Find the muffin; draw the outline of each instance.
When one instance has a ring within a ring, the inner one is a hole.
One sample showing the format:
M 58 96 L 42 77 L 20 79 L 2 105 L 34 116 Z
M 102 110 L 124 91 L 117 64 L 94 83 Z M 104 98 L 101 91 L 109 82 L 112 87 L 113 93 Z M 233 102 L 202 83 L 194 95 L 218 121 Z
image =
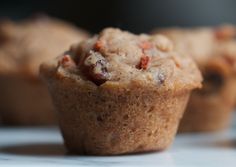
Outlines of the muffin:
M 112 28 L 107 28 L 98 35 L 88 40 L 83 41 L 76 45 L 72 45 L 71 49 L 56 60 L 42 64 L 40 70 L 42 76 L 46 82 L 51 93 L 54 104 L 59 114 L 59 122 L 66 146 L 70 152 L 81 154 L 110 155 L 134 153 L 161 150 L 166 149 L 172 142 L 189 97 L 191 90 L 201 87 L 201 76 L 200 72 L 190 57 L 178 53 L 172 48 L 172 44 L 168 39 L 161 35 L 150 36 L 146 35 L 135 35 L 128 32 Z
M 40 80 L 38 69 L 41 62 L 57 56 L 64 50 L 68 48 L 70 44 L 76 41 L 84 39 L 88 36 L 86 32 L 80 30 L 69 24 L 56 19 L 41 16 L 17 22 L 14 22 L 9 20 L 5 20 L 0 23 L 0 103 L 0 113 L 3 123 L 10 125 L 46 125 L 55 124 L 55 116 L 53 106 L 49 95 L 47 89 Z
M 235 65 L 236 59 L 236 42 L 232 39 L 235 35 L 235 31 L 232 26 L 223 26 L 216 28 L 206 28 L 184 29 L 178 28 L 166 29 L 162 29 L 156 32 L 167 35 L 174 42 L 174 46 L 178 51 L 190 56 L 195 60 L 203 75 L 204 80 L 202 89 L 193 91 L 188 104 L 186 111 L 180 124 L 179 130 L 180 132 L 215 131 L 224 129 L 229 126 L 232 112 L 234 107 L 234 102 L 236 98 L 236 63 Z

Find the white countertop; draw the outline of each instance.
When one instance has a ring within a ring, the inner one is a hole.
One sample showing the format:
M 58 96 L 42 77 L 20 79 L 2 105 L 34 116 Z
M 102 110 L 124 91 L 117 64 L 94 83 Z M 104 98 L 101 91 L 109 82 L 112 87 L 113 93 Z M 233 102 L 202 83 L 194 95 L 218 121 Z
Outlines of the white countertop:
M 236 167 L 236 125 L 235 127 L 223 132 L 207 134 L 193 134 L 177 135 L 175 142 L 169 150 L 161 152 L 134 155 L 112 156 L 108 157 L 100 156 L 84 156 L 68 155 L 63 146 L 61 137 L 58 129 L 54 128 L 0 128 L 0 167 L 11 166 L 20 166 L 24 167 L 29 166 L 33 167 L 36 166 L 48 166 L 67 167 L 74 166 L 79 167 L 83 166 L 94 167 L 117 167 L 136 166 L 175 167 L 220 167 L 224 166 L 231 167 Z

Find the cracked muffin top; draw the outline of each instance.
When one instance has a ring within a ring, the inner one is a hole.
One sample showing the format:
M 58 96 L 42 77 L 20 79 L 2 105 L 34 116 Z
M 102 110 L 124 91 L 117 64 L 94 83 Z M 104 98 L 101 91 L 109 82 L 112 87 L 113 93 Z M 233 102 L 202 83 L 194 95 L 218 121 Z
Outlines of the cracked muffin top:
M 31 18 L 23 21 L 15 22 L 8 20 L 3 20 L 0 24 L 0 73 L 17 73 L 28 74 L 34 76 L 38 74 L 38 67 L 42 62 L 57 56 L 65 50 L 69 48 L 70 44 L 79 41 L 88 37 L 88 33 L 62 21 L 52 18 L 45 16 L 38 16 L 40 17 Z
M 83 41 L 78 44 L 72 46 L 71 49 L 61 56 L 57 65 L 54 64 L 54 67 L 45 64 L 40 67 L 44 74 L 48 71 L 54 71 L 47 68 L 56 69 L 57 75 L 64 76 L 68 76 L 90 84 L 104 86 L 104 85 L 125 84 L 135 83 L 150 86 L 156 86 L 168 90 L 174 89 L 178 90 L 182 88 L 191 89 L 201 86 L 202 77 L 197 67 L 190 57 L 180 54 L 173 49 L 172 42 L 162 35 L 149 36 L 144 34 L 140 35 L 135 35 L 128 32 L 113 28 L 105 29 L 99 34 L 90 39 Z

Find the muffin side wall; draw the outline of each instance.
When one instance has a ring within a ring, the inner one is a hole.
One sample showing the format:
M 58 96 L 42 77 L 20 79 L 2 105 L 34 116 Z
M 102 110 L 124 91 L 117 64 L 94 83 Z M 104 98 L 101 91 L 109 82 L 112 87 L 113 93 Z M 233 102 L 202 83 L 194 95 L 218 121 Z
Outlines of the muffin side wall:
M 172 92 L 160 93 L 154 89 L 150 89 L 135 85 L 130 88 L 125 87 L 106 88 L 85 89 L 85 87 L 73 81 L 59 82 L 53 79 L 49 80 L 49 89 L 52 95 L 54 103 L 59 113 L 59 122 L 66 145 L 69 151 L 78 153 L 106 155 L 117 154 L 121 154 L 161 150 L 165 149 L 170 146 L 175 136 L 178 125 L 187 103 L 189 97 L 190 91 Z

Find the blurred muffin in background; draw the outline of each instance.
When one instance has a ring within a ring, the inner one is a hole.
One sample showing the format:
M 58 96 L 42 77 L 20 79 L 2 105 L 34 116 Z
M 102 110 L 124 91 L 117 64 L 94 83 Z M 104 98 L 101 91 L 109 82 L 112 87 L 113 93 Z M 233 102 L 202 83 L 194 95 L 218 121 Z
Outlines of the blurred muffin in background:
M 53 107 L 49 96 L 46 87 L 42 84 L 38 74 L 38 70 L 40 63 L 58 55 L 68 48 L 71 43 L 77 42 L 87 38 L 88 37 L 88 33 L 73 26 L 65 22 L 45 16 L 40 16 L 17 22 L 14 22 L 10 20 L 5 20 L 0 23 L 0 100 L 0 113 L 2 118 L 2 122 L 9 125 L 48 125 L 57 123 Z
M 179 131 L 183 132 L 190 131 L 212 131 L 225 129 L 229 126 L 231 115 L 234 108 L 234 102 L 236 98 L 236 41 L 233 39 L 236 33 L 236 32 L 233 26 L 226 25 L 216 28 L 197 28 L 189 29 L 173 28 L 156 30 L 158 32 L 164 34 L 174 41 L 176 49 L 185 54 L 194 58 L 200 69 L 204 77 L 203 88 L 200 90 L 194 90 L 191 96 L 185 113 L 180 124 Z

